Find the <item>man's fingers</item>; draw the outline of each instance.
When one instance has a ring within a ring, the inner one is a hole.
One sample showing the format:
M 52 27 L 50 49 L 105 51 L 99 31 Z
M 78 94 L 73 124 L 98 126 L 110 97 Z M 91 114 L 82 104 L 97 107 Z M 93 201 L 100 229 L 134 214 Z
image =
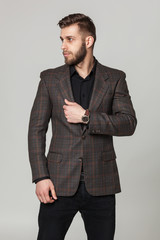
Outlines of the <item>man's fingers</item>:
M 42 197 L 40 196 L 38 196 L 39 201 L 42 202 L 43 202 Z
M 47 179 L 39 181 L 36 185 L 36 194 L 39 200 L 44 203 L 53 203 L 57 198 L 54 188 L 54 186 L 51 180 L 50 179 Z M 51 191 L 52 196 L 49 196 L 49 191 Z
M 47 203 L 46 200 L 46 199 L 44 195 L 41 195 L 41 198 L 43 203 Z
M 45 196 L 46 201 L 47 203 L 51 203 L 54 202 L 54 199 L 51 199 L 50 195 L 49 197 L 49 192 L 47 192 Z
M 50 203 L 54 202 L 54 199 L 50 199 L 52 198 L 48 195 L 50 194 L 45 193 L 38 196 L 38 197 L 41 202 L 47 204 L 45 203 Z
M 41 202 L 45 201 L 43 199 L 45 198 L 43 198 L 41 193 L 40 195 L 40 193 L 36 191 L 37 198 L 38 198 L 40 202 Z
M 64 100 L 67 105 L 75 105 L 75 102 L 71 102 L 66 99 Z
M 65 115 L 69 115 L 68 114 L 67 110 L 64 110 Z
M 64 100 L 66 104 L 70 104 L 70 102 L 66 99 L 64 99 Z
M 57 199 L 56 193 L 54 187 L 52 187 L 50 188 L 52 196 L 54 199 Z

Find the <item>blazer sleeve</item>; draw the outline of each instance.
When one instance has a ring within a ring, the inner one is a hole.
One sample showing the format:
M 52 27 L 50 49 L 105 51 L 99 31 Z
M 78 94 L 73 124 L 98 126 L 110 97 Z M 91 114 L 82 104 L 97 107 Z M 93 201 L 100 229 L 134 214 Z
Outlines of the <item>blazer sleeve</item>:
M 127 85 L 125 78 L 126 78 L 126 74 L 122 71 L 122 75 L 117 84 L 115 88 L 112 105 L 112 114 L 108 114 L 104 112 L 95 112 L 91 111 L 90 113 L 90 117 L 89 128 L 88 127 L 89 134 L 103 134 L 115 136 L 128 136 L 133 134 L 135 130 L 137 123 L 137 121 L 135 113 Z
M 37 92 L 31 111 L 29 123 L 28 134 L 28 145 L 29 159 L 31 167 L 32 173 L 32 182 L 39 178 L 45 177 L 49 177 L 49 174 L 47 166 L 47 160 L 45 155 L 46 141 L 46 133 L 48 129 L 48 125 L 51 117 L 52 107 L 52 105 L 49 97 L 49 93 L 47 89 L 46 85 L 41 73 L 40 77 L 41 77 L 38 88 Z

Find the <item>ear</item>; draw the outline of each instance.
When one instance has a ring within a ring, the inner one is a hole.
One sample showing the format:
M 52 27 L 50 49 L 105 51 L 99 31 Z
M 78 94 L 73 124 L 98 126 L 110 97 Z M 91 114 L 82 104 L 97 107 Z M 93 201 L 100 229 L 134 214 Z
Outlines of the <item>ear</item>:
M 87 36 L 86 39 L 86 48 L 91 48 L 92 47 L 94 42 L 94 38 L 91 36 Z

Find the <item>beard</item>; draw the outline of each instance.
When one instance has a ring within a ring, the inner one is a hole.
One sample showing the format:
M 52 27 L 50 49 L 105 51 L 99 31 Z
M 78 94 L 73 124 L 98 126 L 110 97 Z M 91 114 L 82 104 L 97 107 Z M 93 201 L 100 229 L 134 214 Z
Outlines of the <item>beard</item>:
M 73 55 L 72 53 L 73 52 L 69 52 L 67 53 L 71 54 L 74 56 L 71 58 L 73 59 L 67 59 L 67 56 L 65 59 L 65 63 L 69 65 L 76 65 L 83 61 L 87 53 L 86 47 L 84 42 L 83 44 L 82 42 L 82 44 L 79 50 Z

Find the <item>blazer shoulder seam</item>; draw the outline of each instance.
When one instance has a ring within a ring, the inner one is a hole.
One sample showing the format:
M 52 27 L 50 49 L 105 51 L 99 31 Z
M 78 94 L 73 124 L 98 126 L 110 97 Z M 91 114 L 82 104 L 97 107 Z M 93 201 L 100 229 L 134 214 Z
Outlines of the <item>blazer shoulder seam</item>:
M 54 68 L 51 68 L 44 70 L 40 73 L 40 78 L 47 76 L 53 75 L 57 73 L 58 72 L 63 71 L 63 68 L 66 66 L 64 65 Z

